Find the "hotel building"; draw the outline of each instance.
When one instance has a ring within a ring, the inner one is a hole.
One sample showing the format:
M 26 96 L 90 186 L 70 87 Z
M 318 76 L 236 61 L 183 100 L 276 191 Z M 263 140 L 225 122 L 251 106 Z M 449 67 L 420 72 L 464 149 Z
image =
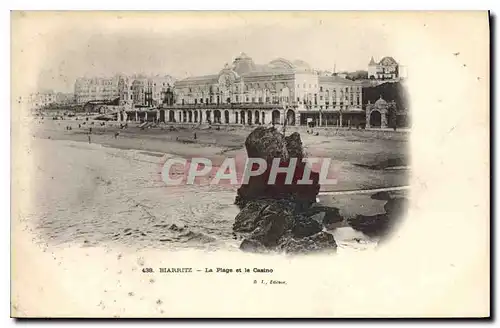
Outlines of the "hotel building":
M 361 84 L 336 76 L 321 76 L 305 62 L 300 60 L 291 61 L 281 58 L 275 59 L 264 65 L 255 64 L 252 58 L 243 53 L 230 64 L 226 64 L 217 74 L 191 77 L 176 81 L 174 91 L 174 103 L 161 106 L 159 117 L 166 122 L 189 123 L 207 123 L 251 125 L 256 124 L 276 124 L 303 125 L 312 123 L 324 126 L 342 125 L 347 126 L 364 120 L 364 112 L 361 107 L 362 101 Z

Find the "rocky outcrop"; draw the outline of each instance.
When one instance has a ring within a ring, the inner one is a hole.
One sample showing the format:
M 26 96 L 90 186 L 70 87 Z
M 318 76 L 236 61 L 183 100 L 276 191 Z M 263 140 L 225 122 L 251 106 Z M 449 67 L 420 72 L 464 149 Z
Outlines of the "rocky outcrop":
M 323 231 L 307 237 L 299 239 L 291 238 L 286 240 L 280 245 L 280 249 L 287 253 L 292 253 L 296 254 L 316 252 L 334 252 L 337 247 L 335 240 L 332 234 Z
M 316 172 L 311 172 L 310 179 L 314 182 L 310 185 L 301 185 L 296 183 L 303 177 L 306 164 L 302 162 L 304 155 L 301 139 L 299 133 L 294 133 L 288 137 L 286 137 L 273 127 L 268 128 L 262 127 L 258 127 L 250 133 L 245 142 L 245 147 L 249 158 L 260 158 L 265 160 L 267 164 L 267 168 L 265 172 L 258 176 L 250 177 L 248 184 L 244 184 L 238 189 L 235 203 L 242 209 L 248 201 L 252 201 L 260 199 L 287 199 L 296 202 L 298 206 L 306 208 L 315 202 L 320 187 L 319 182 L 319 174 Z M 280 167 L 285 167 L 289 165 L 290 159 L 294 158 L 297 160 L 293 178 L 291 184 L 285 184 L 286 173 L 277 173 L 276 182 L 272 184 L 268 184 L 272 163 L 275 158 L 280 159 L 279 163 Z
M 324 225 L 314 218 L 318 215 L 326 212 L 304 211 L 292 201 L 267 199 L 248 202 L 241 212 L 237 215 L 233 228 L 235 232 L 244 234 L 246 238 L 243 241 L 240 246 L 241 250 L 250 252 L 281 251 L 289 253 L 301 253 L 309 251 L 315 251 L 327 248 L 331 251 L 336 250 L 336 244 L 332 235 L 324 231 Z
M 296 182 L 302 178 L 306 164 L 302 162 L 304 151 L 299 133 L 294 133 L 286 137 L 274 128 L 257 127 L 246 139 L 245 146 L 249 158 L 260 158 L 265 160 L 268 165 L 265 173 L 255 177 L 251 177 L 248 184 L 242 185 L 238 190 L 235 203 L 240 207 L 241 211 L 236 217 L 233 226 L 233 231 L 244 235 L 244 239 L 240 246 L 241 251 L 257 252 L 279 251 L 289 253 L 299 253 L 316 252 L 322 250 L 335 251 L 337 247 L 333 235 L 324 231 L 325 226 L 329 227 L 343 221 L 337 209 L 315 205 L 317 195 L 319 191 L 319 173 L 311 172 L 312 185 L 300 185 Z M 297 158 L 297 163 L 293 179 L 291 184 L 284 183 L 287 174 L 278 174 L 275 184 L 268 183 L 271 166 L 275 158 L 280 159 L 280 165 L 287 166 L 292 158 Z
M 398 224 L 405 213 L 407 208 L 408 202 L 406 198 L 391 198 L 391 196 L 384 196 L 387 201 L 384 207 L 386 213 L 369 216 L 362 215 L 358 215 L 355 217 L 348 220 L 348 224 L 353 228 L 371 237 L 386 237 L 396 226 Z

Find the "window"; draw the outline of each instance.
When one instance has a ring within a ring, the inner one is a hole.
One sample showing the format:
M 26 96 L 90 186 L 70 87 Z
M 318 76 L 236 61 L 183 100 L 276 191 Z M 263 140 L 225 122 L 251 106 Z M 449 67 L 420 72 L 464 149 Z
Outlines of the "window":
M 297 88 L 300 88 L 300 84 L 297 84 Z
M 323 87 L 321 85 L 320 90 L 320 92 L 323 92 Z

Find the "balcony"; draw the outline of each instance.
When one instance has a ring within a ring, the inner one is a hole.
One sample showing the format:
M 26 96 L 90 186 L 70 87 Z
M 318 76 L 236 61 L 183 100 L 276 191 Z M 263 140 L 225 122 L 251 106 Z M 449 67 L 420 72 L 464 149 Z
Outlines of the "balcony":
M 169 106 L 163 104 L 161 108 L 176 109 L 283 109 L 283 104 L 275 104 L 253 103 L 227 103 L 223 104 L 176 104 Z M 290 107 L 297 108 L 297 105 L 287 105 Z

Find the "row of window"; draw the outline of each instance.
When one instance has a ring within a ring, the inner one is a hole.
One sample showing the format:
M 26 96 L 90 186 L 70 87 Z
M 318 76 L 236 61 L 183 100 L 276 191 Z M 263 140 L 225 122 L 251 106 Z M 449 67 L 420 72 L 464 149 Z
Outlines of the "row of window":
M 237 94 L 234 99 L 236 103 L 239 103 L 240 101 L 248 103 L 259 103 L 278 104 L 281 102 L 288 102 L 290 97 L 280 97 L 276 96 L 270 97 L 248 97 L 240 98 Z M 208 98 L 196 98 L 188 103 L 201 104 L 218 104 L 223 103 L 222 97 L 218 96 L 215 98 L 212 97 Z M 229 97 L 225 99 L 225 103 L 231 103 L 231 98 Z M 181 103 L 185 105 L 185 99 L 181 98 Z

